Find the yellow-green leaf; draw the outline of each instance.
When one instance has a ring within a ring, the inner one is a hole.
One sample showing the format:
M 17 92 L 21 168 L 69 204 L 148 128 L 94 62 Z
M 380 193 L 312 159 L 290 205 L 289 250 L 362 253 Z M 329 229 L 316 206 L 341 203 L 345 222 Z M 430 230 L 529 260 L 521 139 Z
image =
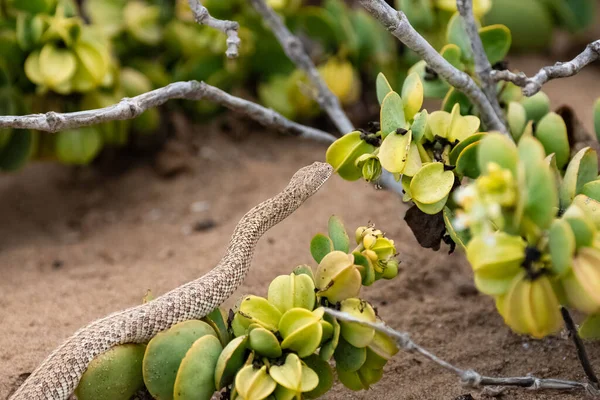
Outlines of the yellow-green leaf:
M 408 157 L 413 132 L 409 131 L 404 134 L 393 132 L 387 135 L 383 141 L 379 151 L 379 159 L 383 168 L 392 173 L 403 173 Z
M 387 94 L 382 103 L 380 113 L 380 124 L 382 133 L 386 135 L 400 128 L 404 129 L 407 125 L 404 110 L 404 104 L 399 94 L 395 92 L 391 92 Z

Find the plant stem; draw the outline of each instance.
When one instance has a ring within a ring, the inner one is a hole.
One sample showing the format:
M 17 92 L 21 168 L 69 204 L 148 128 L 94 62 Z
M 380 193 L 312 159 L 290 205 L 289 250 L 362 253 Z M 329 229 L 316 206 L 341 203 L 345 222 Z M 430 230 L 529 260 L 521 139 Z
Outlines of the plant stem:
M 195 19 L 198 24 L 205 25 L 221 31 L 227 35 L 227 40 L 226 42 L 227 46 L 226 55 L 230 58 L 236 58 L 239 54 L 239 48 L 241 41 L 238 34 L 239 29 L 239 25 L 236 21 L 220 20 L 215 18 L 210 15 L 206 7 L 201 4 L 200 0 L 188 0 L 189 5 Z
M 247 116 L 267 127 L 292 135 L 328 143 L 332 143 L 337 138 L 329 133 L 293 122 L 272 110 L 261 106 L 257 104 L 231 95 L 219 89 L 204 82 L 192 81 L 176 82 L 132 98 L 124 98 L 119 103 L 103 108 L 67 113 L 48 112 L 44 114 L 35 114 L 19 116 L 0 116 L 0 128 L 32 129 L 49 132 L 55 132 L 117 120 L 133 119 L 148 109 L 159 106 L 171 99 L 199 100 L 203 99 L 211 101 Z
M 523 72 L 515 73 L 508 70 L 498 71 L 491 71 L 491 77 L 496 81 L 509 81 L 523 88 L 522 91 L 525 96 L 532 96 L 541 90 L 542 86 L 550 80 L 574 76 L 581 71 L 584 67 L 600 58 L 600 39 L 586 45 L 586 49 L 569 62 L 558 62 L 554 65 L 541 68 L 533 77 L 527 77 Z
M 304 48 L 300 40 L 290 32 L 283 22 L 280 16 L 263 0 L 248 0 L 262 17 L 264 21 L 274 34 L 288 57 L 299 68 L 305 72 L 312 83 L 317 89 L 317 94 L 316 99 L 321 108 L 328 114 L 330 118 L 342 135 L 353 131 L 353 125 L 343 110 L 338 99 L 331 91 L 321 76 L 312 60 Z
M 497 386 L 504 387 L 520 387 L 532 390 L 557 390 L 561 391 L 582 390 L 594 397 L 600 397 L 600 393 L 593 384 L 559 379 L 543 379 L 532 376 L 518 377 L 492 377 L 481 375 L 476 371 L 469 369 L 462 369 L 437 356 L 421 346 L 415 343 L 407 332 L 396 331 L 382 322 L 374 323 L 359 319 L 351 314 L 339 311 L 329 308 L 325 308 L 325 313 L 329 314 L 341 321 L 352 322 L 367 326 L 387 335 L 396 341 L 398 347 L 410 353 L 415 353 L 456 374 L 460 379 L 462 384 L 466 386 L 473 387 Z
M 561 307 L 561 313 L 567 329 L 576 347 L 578 358 L 587 377 L 589 382 L 597 389 L 599 388 L 599 381 L 590 362 L 583 342 L 577 331 L 575 324 L 569 312 L 565 307 Z
M 409 48 L 415 52 L 437 73 L 456 89 L 464 93 L 479 110 L 482 121 L 488 130 L 495 130 L 509 136 L 507 128 L 499 117 L 486 96 L 482 90 L 468 74 L 456 68 L 440 55 L 430 43 L 413 28 L 405 14 L 401 11 L 397 11 L 383 0 L 359 0 L 360 4 L 397 38 Z
M 474 57 L 475 65 L 475 71 L 481 82 L 482 89 L 499 119 L 506 125 L 504 118 L 504 114 L 498 100 L 498 94 L 496 88 L 496 83 L 491 76 L 492 68 L 484 49 L 473 12 L 473 7 L 472 0 L 457 0 L 457 8 L 465 24 L 466 31 L 470 42 Z

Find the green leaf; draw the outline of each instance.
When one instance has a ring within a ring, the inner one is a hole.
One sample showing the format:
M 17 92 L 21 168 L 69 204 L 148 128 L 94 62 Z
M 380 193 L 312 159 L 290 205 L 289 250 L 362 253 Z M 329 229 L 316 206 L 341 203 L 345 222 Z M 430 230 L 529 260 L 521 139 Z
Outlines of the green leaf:
M 383 168 L 392 173 L 402 173 L 407 163 L 412 136 L 411 130 L 403 134 L 401 134 L 393 131 L 386 136 L 379 150 L 379 159 Z
M 354 262 L 358 269 L 361 274 L 362 282 L 363 286 L 369 286 L 373 284 L 376 280 L 374 267 L 370 259 L 366 257 L 362 254 L 358 252 L 354 252 Z
M 563 183 L 560 189 L 560 204 L 563 209 L 569 206 L 576 195 L 580 193 L 584 185 L 589 182 L 595 180 L 598 175 L 598 166 L 597 153 L 588 147 L 579 150 L 571 160 L 568 165 L 564 175 Z
M 464 251 L 466 251 L 466 247 L 471 239 L 470 235 L 470 231 L 466 229 L 462 230 L 458 230 L 454 227 L 453 222 L 455 218 L 455 213 L 448 207 L 444 207 L 443 212 L 443 217 L 447 232 L 455 243 Z
M 66 164 L 86 165 L 92 161 L 102 148 L 102 140 L 100 132 L 95 127 L 85 127 L 76 129 L 59 132 L 56 138 L 56 155 L 59 160 Z
M 510 30 L 513 38 L 512 49 L 523 52 L 528 52 L 543 51 L 549 47 L 552 39 L 555 22 L 553 17 L 545 1 L 517 0 L 498 0 L 492 2 L 492 9 L 484 16 L 486 26 L 499 23 L 506 25 Z
M 326 153 L 326 160 L 343 179 L 352 181 L 360 179 L 362 176 L 362 170 L 356 166 L 355 162 L 357 158 L 364 154 L 374 152 L 374 147 L 361 139 L 361 133 L 357 131 L 345 135 L 335 141 L 328 149 Z
M 433 7 L 430 0 L 396 0 L 395 5 L 397 10 L 402 10 L 405 14 L 411 23 L 419 32 L 422 30 L 428 30 L 433 28 L 436 21 L 436 14 L 437 10 Z
M 328 230 L 329 236 L 333 245 L 334 250 L 338 250 L 347 253 L 349 252 L 349 245 L 350 241 L 342 220 L 337 216 L 334 215 L 329 218 L 328 225 Z
M 446 44 L 440 52 L 443 58 L 460 71 L 464 70 L 464 65 L 461 60 L 461 54 L 462 56 L 461 49 L 455 44 Z
M 552 222 L 558 209 L 558 195 L 553 174 L 547 163 L 542 160 L 537 165 L 532 168 L 526 168 L 526 177 L 527 197 L 525 209 L 525 214 L 537 225 L 543 230 L 547 229 Z
M 510 30 L 504 25 L 497 24 L 495 25 L 490 25 L 483 28 L 479 29 L 479 35 L 482 41 L 483 46 L 488 59 L 492 65 L 503 60 L 506 56 L 510 48 L 512 40 Z
M 337 39 L 337 43 L 344 43 L 348 51 L 353 55 L 357 53 L 359 46 L 359 40 L 356 32 L 353 28 L 350 18 L 348 6 L 341 0 L 326 0 L 322 6 L 330 15 L 335 24 Z
M 109 400 L 128 399 L 144 387 L 142 371 L 142 364 L 146 347 L 142 344 L 120 344 L 94 358 L 87 367 L 74 392 L 79 400 Z
M 17 170 L 23 166 L 31 156 L 32 148 L 34 141 L 33 132 L 26 130 L 13 130 L 9 139 L 0 152 L 0 170 L 11 171 Z
M 589 182 L 582 186 L 581 193 L 597 201 L 600 201 L 600 180 L 595 180 L 590 182 Z
M 438 77 L 434 79 L 427 78 L 425 72 L 426 63 L 423 59 L 413 65 L 408 72 L 410 74 L 416 72 L 419 76 L 423 84 L 424 94 L 425 98 L 438 98 L 443 99 L 450 87 L 444 80 Z
M 463 61 L 467 61 L 468 62 L 473 60 L 473 55 L 471 45 L 464 24 L 463 20 L 460 16 L 459 13 L 455 13 L 448 23 L 446 35 L 447 35 L 447 42 L 453 44 L 454 44 L 460 48 Z
M 525 109 L 522 104 L 514 101 L 511 101 L 508 106 L 507 119 L 511 135 L 517 143 L 522 136 L 524 131 L 527 124 L 527 117 Z
M 395 131 L 399 128 L 406 128 L 407 124 L 404 112 L 404 104 L 399 94 L 392 91 L 386 95 L 382 103 L 380 112 L 381 132 L 385 135 Z
M 376 81 L 376 88 L 377 98 L 380 105 L 382 104 L 384 99 L 389 93 L 393 91 L 393 90 L 387 79 L 384 74 L 380 72 L 377 76 Z
M 480 166 L 478 162 L 478 156 L 479 146 L 482 141 L 474 141 L 463 148 L 460 153 L 456 161 L 456 173 L 460 176 L 464 176 L 468 177 L 472 179 L 476 179 L 481 173 Z
M 318 386 L 314 389 L 310 391 L 302 393 L 303 398 L 310 399 L 315 399 L 319 398 L 329 391 L 332 387 L 334 382 L 334 375 L 331 366 L 326 362 L 320 359 L 318 355 L 314 354 L 307 357 L 302 360 L 311 369 L 317 373 L 319 380 Z
M 468 137 L 460 142 L 454 147 L 450 153 L 449 157 L 449 161 L 450 165 L 456 165 L 458 159 L 463 150 L 469 145 L 478 141 L 482 139 L 487 133 L 477 133 Z
M 554 153 L 556 157 L 557 168 L 561 169 L 566 165 L 569 160 L 570 154 L 570 149 L 567 131 L 567 127 L 562 117 L 554 112 L 550 112 L 543 117 L 539 122 L 536 129 L 535 136 L 542 143 L 547 155 Z
M 410 128 L 412 132 L 412 139 L 413 143 L 418 143 L 424 135 L 427 125 L 428 112 L 424 109 L 415 115 L 413 122 Z
M 310 244 L 310 248 L 311 254 L 314 260 L 319 264 L 323 258 L 334 249 L 332 240 L 328 237 L 322 234 L 316 234 L 312 239 Z
M 517 176 L 516 172 L 518 160 L 518 152 L 514 142 L 506 136 L 498 133 L 490 133 L 481 140 L 478 156 L 479 169 L 484 174 L 487 169 L 488 163 L 493 162 L 504 168 L 511 170 L 514 176 Z
M 562 219 L 556 219 L 552 224 L 548 233 L 548 246 L 552 262 L 551 271 L 560 276 L 564 276 L 565 273 L 570 270 L 575 249 L 575 237 L 568 222 Z
M 410 191 L 413 199 L 423 204 L 434 204 L 447 197 L 454 183 L 454 174 L 450 171 L 446 171 L 443 164 L 439 162 L 425 164 L 414 176 L 410 184 Z
M 458 104 L 460 108 L 460 114 L 465 116 L 471 114 L 473 107 L 472 103 L 467 96 L 463 93 L 459 91 L 454 88 L 451 88 L 446 95 L 443 101 L 441 110 L 448 112 L 452 112 L 454 105 Z
M 550 111 L 550 101 L 548 97 L 545 93 L 541 91 L 530 97 L 525 97 L 520 101 L 526 111 L 527 116 L 527 120 L 532 120 L 536 123 L 544 116 Z
M 16 34 L 17 41 L 22 50 L 28 51 L 38 44 L 42 35 L 45 25 L 43 19 L 38 15 L 32 15 L 21 13 L 17 15 Z
M 424 94 L 422 81 L 417 73 L 411 73 L 405 80 L 401 91 L 405 115 L 410 121 L 418 113 L 422 106 Z
M 578 332 L 581 338 L 591 340 L 595 340 L 600 339 L 600 314 L 596 315 L 592 315 L 587 317 L 583 322 L 580 327 Z
M 56 3 L 56 1 L 50 0 L 29 0 L 25 1 L 15 0 L 10 3 L 11 7 L 18 10 L 33 14 L 37 14 L 49 12 L 51 7 Z
M 303 32 L 312 38 L 324 44 L 326 48 L 333 48 L 337 45 L 336 23 L 333 17 L 323 8 L 315 6 L 306 6 L 298 10 L 299 26 L 302 28 Z
M 39 55 L 39 66 L 44 84 L 60 93 L 64 92 L 61 88 L 72 78 L 75 73 L 77 64 L 75 56 L 71 50 L 57 48 L 51 43 L 47 43 L 42 49 Z
M 546 0 L 545 2 L 557 20 L 558 24 L 564 27 L 571 32 L 580 32 L 586 29 L 589 25 L 593 23 L 596 12 L 596 0 Z

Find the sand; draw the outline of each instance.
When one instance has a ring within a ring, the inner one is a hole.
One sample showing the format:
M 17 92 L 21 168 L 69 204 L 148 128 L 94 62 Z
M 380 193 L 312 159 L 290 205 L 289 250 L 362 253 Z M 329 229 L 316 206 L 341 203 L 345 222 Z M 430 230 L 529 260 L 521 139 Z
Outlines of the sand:
M 76 173 L 64 166 L 49 164 L 32 164 L 20 172 L 0 177 L 0 394 L 2 400 L 12 391 L 21 374 L 31 372 L 48 353 L 82 325 L 116 310 L 139 304 L 148 289 L 157 296 L 210 270 L 220 258 L 237 220 L 251 207 L 282 189 L 295 170 L 316 160 L 323 160 L 325 147 L 258 129 L 243 135 L 231 135 L 203 127 L 195 127 L 187 170 L 170 179 L 160 178 L 149 163 L 137 161 L 120 175 L 108 176 L 87 169 Z M 386 321 L 397 329 L 409 331 L 415 341 L 456 365 L 491 375 L 525 375 L 529 373 L 546 378 L 585 379 L 570 341 L 561 335 L 537 341 L 511 333 L 495 310 L 492 300 L 474 291 L 471 269 L 459 252 L 448 257 L 445 245 L 439 252 L 421 249 L 402 220 L 406 208 L 395 194 L 376 189 L 363 182 L 349 183 L 335 176 L 316 195 L 288 219 L 269 231 L 259 243 L 248 279 L 226 305 L 230 307 L 239 296 L 249 293 L 265 296 L 268 283 L 279 274 L 288 274 L 296 264 L 313 263 L 308 246 L 313 234 L 324 231 L 330 214 L 341 215 L 350 231 L 371 221 L 396 241 L 402 262 L 400 275 L 392 281 L 379 282 L 363 291 L 362 296 L 372 302 Z M 469 392 L 476 399 L 482 398 L 480 391 L 461 387 L 457 377 L 413 355 L 400 352 L 386 367 L 383 379 L 368 392 L 353 393 L 338 385 L 326 399 L 454 399 Z M 586 126 L 591 127 L 591 101 L 600 94 L 598 71 L 591 69 L 574 79 L 553 83 L 547 90 L 556 106 L 565 103 L 583 104 L 580 115 Z M 511 389 L 502 396 L 507 399 L 574 399 L 582 396 Z M 589 344 L 590 358 L 600 369 L 600 346 Z M 525 58 L 528 72 L 546 60 Z

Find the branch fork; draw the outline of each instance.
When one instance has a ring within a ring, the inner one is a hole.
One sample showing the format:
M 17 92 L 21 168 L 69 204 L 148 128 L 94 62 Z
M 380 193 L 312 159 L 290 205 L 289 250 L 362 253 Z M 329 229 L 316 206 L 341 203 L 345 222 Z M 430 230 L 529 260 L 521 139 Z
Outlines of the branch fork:
M 542 89 L 542 86 L 551 80 L 573 76 L 580 72 L 587 65 L 600 59 L 600 39 L 586 45 L 586 49 L 572 60 L 565 62 L 558 62 L 551 66 L 546 66 L 542 68 L 532 77 L 528 77 L 525 73 L 521 72 L 514 73 L 508 70 L 500 71 L 492 71 L 491 76 L 494 81 L 508 81 L 513 83 L 518 86 L 522 87 L 524 95 L 529 97 L 534 95 Z
M 234 21 L 222 20 L 217 19 L 211 16 L 207 8 L 203 6 L 199 0 L 188 0 L 192 12 L 195 20 L 198 24 L 205 25 L 221 31 L 227 35 L 227 42 L 226 40 L 227 48 L 226 55 L 230 58 L 236 58 L 239 54 L 239 48 L 241 41 L 238 34 L 239 30 L 239 23 Z

